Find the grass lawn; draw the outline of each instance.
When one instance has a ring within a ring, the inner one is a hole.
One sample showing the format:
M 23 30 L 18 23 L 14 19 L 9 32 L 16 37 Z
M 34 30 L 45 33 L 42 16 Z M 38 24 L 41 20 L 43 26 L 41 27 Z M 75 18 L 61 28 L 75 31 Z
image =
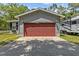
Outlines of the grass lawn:
M 4 45 L 8 43 L 16 40 L 19 36 L 15 34 L 4 33 L 0 33 L 0 46 Z
M 79 44 L 79 36 L 73 35 L 61 35 L 60 37 L 66 40 L 74 43 Z

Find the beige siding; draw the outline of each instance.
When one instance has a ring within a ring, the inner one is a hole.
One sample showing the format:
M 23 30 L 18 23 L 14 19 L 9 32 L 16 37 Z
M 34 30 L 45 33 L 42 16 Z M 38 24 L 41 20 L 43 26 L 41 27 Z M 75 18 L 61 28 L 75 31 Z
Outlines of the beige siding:
M 19 25 L 18 28 L 19 30 L 18 31 L 20 36 L 23 36 L 24 34 L 24 25 L 22 21 L 19 21 Z
M 44 12 L 36 12 L 34 13 L 33 13 L 26 15 L 21 18 L 22 21 L 23 19 L 23 22 L 29 22 L 40 19 L 41 18 L 42 18 L 54 21 L 55 22 L 59 21 L 58 20 L 58 17 L 54 15 L 49 14 Z

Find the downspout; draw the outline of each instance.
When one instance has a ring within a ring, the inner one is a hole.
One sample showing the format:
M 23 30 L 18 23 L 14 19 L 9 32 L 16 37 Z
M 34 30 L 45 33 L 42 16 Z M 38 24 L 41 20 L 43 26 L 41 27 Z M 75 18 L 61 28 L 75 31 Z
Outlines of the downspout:
M 71 24 L 72 26 L 71 18 L 70 16 L 70 31 L 71 29 Z
M 59 32 L 60 30 L 60 36 L 63 35 L 62 30 L 61 32 L 62 28 L 63 19 L 65 18 L 59 18 L 59 22 L 60 26 L 58 27 L 60 27 Z M 61 22 L 61 20 L 62 20 L 62 21 Z
M 59 25 L 60 23 L 59 28 L 59 32 L 61 36 L 61 20 L 60 22 L 61 19 L 59 17 Z
M 20 34 L 20 29 L 19 25 L 20 25 L 19 21 L 18 22 L 18 34 Z M 19 19 L 19 18 L 18 16 L 18 21 Z

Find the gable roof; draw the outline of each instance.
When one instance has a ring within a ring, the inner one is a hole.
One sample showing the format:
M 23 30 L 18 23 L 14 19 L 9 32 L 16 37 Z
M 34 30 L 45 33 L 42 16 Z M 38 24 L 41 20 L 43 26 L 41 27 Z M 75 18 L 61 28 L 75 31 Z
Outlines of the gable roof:
M 53 23 L 53 21 L 47 19 L 41 18 L 40 19 L 32 21 L 30 22 L 33 23 Z
M 41 11 L 52 14 L 52 15 L 56 15 L 56 16 L 64 18 L 64 16 L 59 14 L 54 13 L 50 11 L 42 9 L 34 9 L 36 10 L 31 10 L 29 11 L 16 16 L 14 17 L 17 18 L 21 16 L 23 16 L 30 13 L 37 11 Z

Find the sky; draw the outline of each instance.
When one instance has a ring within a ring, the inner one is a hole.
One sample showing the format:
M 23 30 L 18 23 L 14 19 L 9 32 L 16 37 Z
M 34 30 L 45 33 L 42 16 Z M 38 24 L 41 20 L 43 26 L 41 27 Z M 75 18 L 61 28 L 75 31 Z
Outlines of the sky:
M 25 6 L 28 6 L 29 9 L 38 8 L 46 8 L 54 3 L 21 3 Z M 67 7 L 69 5 L 66 3 L 56 3 L 58 6 L 63 5 L 61 6 Z

